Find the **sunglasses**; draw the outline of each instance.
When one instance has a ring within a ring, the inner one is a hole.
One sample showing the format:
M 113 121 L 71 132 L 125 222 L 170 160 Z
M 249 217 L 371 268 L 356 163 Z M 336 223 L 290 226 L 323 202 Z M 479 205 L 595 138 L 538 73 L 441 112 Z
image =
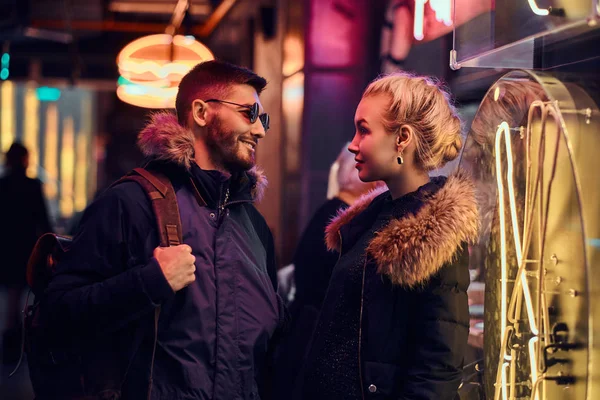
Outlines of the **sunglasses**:
M 259 114 L 259 104 L 255 103 L 250 106 L 217 99 L 210 99 L 204 101 L 208 103 L 213 102 L 229 104 L 244 108 L 248 110 L 248 115 L 249 119 L 252 124 L 259 118 L 265 131 L 265 132 L 269 130 L 270 120 L 268 113 Z

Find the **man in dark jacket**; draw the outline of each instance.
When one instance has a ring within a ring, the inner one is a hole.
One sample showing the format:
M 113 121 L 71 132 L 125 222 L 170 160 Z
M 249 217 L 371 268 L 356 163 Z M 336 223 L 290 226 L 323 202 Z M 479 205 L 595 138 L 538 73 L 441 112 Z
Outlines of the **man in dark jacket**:
M 197 65 L 181 81 L 176 101 L 177 117 L 169 113 L 154 114 L 151 123 L 139 134 L 139 146 L 151 162 L 148 166 L 168 176 L 174 187 L 180 212 L 184 245 L 160 248 L 152 209 L 141 187 L 134 182 L 124 182 L 109 189 L 90 206 L 83 217 L 72 247 L 48 289 L 48 319 L 74 342 L 83 342 L 82 373 L 86 381 L 85 394 L 105 398 L 107 393 L 125 399 L 265 399 L 269 351 L 274 335 L 282 322 L 284 310 L 276 291 L 276 272 L 272 236 L 263 218 L 252 204 L 260 197 L 267 181 L 255 167 L 256 145 L 268 130 L 268 115 L 264 113 L 258 97 L 267 82 L 249 70 L 213 60 Z M 159 319 L 153 317 L 160 306 Z

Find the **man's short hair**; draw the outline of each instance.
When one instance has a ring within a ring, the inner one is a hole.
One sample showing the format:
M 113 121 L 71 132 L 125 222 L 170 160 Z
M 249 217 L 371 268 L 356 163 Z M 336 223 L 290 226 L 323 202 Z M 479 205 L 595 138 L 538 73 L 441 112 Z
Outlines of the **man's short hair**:
M 181 80 L 176 100 L 176 109 L 179 123 L 183 126 L 187 126 L 187 121 L 193 100 L 198 99 L 206 100 L 212 98 L 217 98 L 227 96 L 232 85 L 236 85 L 243 84 L 252 86 L 259 95 L 262 92 L 267 83 L 265 79 L 248 69 L 222 61 L 214 60 L 200 63 L 190 70 Z

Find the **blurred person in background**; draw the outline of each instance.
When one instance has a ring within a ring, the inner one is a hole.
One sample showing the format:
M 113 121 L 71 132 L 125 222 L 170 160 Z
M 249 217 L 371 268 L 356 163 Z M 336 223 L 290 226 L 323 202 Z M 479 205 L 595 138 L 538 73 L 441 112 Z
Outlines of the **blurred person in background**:
M 354 155 L 347 150 L 349 143 L 345 144 L 330 170 L 327 199 L 314 214 L 304 230 L 297 247 L 290 268 L 293 274 L 293 299 L 289 307 L 292 320 L 289 334 L 278 350 L 276 371 L 277 399 L 291 399 L 294 380 L 300 367 L 326 293 L 333 268 L 339 257 L 339 253 L 327 249 L 325 242 L 325 228 L 336 215 L 350 206 L 365 193 L 384 183 L 380 182 L 362 182 L 355 167 Z
M 50 223 L 40 180 L 27 177 L 26 172 L 29 165 L 29 153 L 26 147 L 16 141 L 10 147 L 5 156 L 5 174 L 0 179 L 0 252 L 2 259 L 0 270 L 0 284 L 7 289 L 7 311 L 2 346 L 2 359 L 5 364 L 12 364 L 18 360 L 20 352 L 20 312 L 21 308 L 20 299 L 26 287 L 26 267 L 29 256 L 38 238 L 43 234 L 52 230 Z

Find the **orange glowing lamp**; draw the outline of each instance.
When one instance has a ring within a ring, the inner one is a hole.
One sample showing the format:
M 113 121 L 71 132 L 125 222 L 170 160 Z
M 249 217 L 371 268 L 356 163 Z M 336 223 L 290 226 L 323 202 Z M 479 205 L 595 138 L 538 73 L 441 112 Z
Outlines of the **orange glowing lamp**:
M 215 59 L 212 52 L 204 45 L 190 36 L 162 34 L 156 34 L 143 37 L 130 43 L 123 48 L 117 57 L 117 63 L 121 77 L 118 84 L 117 93 L 118 98 L 127 103 L 146 108 L 174 108 L 178 84 L 184 75 L 193 67 L 202 62 Z

